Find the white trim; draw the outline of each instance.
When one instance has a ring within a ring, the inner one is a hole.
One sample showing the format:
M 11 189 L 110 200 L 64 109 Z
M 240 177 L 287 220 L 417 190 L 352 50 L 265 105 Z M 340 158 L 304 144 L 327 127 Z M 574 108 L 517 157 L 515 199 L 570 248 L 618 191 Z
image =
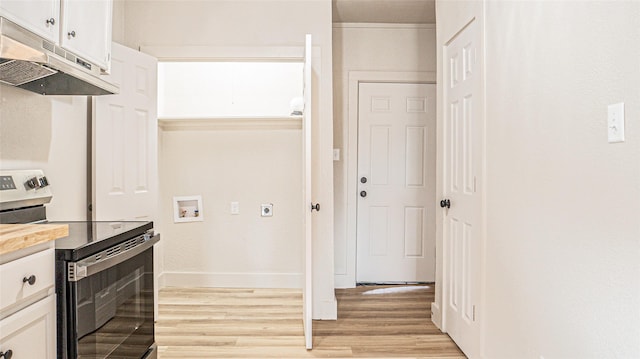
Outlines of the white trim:
M 159 282 L 161 287 L 189 287 L 232 288 L 302 288 L 303 273 L 239 273 L 217 272 L 188 272 L 166 271 L 159 276 Z
M 432 302 L 431 305 L 431 320 L 435 325 L 437 328 L 442 330 L 441 326 L 442 322 L 441 316 L 442 314 L 440 307 L 437 302 Z
M 395 72 L 361 71 L 348 71 L 348 122 L 344 156 L 347 166 L 347 223 L 346 244 L 347 270 L 345 274 L 334 274 L 336 288 L 345 288 L 356 287 L 356 243 L 357 205 L 357 166 L 358 106 L 358 88 L 360 83 L 374 82 L 379 83 L 426 83 L 435 84 L 437 77 L 436 72 Z
M 383 23 L 333 23 L 333 28 L 366 28 L 389 29 L 436 29 L 436 23 L 422 24 L 405 24 Z
M 204 60 L 211 61 L 253 61 L 300 62 L 304 61 L 304 46 L 276 47 L 231 47 L 209 46 L 140 46 L 140 51 L 151 55 L 157 58 L 161 61 L 200 61 Z
M 300 116 L 293 116 L 289 117 L 222 117 L 200 118 L 162 118 L 157 120 L 160 128 L 165 131 L 196 131 L 237 130 L 300 130 L 302 125 Z
M 336 320 L 337 316 L 337 301 L 334 296 L 334 299 L 324 300 L 318 301 L 318 303 L 314 303 L 313 310 L 313 320 Z
M 156 293 L 155 301 L 155 306 L 158 307 L 158 300 L 157 296 L 160 289 L 167 287 L 166 283 L 166 279 L 165 272 L 163 272 L 158 275 L 157 276 L 157 285 L 154 290 Z M 156 312 L 155 318 L 157 321 L 158 315 Z

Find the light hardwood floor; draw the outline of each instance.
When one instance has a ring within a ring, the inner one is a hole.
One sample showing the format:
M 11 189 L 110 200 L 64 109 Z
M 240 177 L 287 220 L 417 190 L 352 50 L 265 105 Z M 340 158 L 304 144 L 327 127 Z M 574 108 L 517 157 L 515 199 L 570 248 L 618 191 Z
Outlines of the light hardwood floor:
M 370 286 L 336 291 L 339 319 L 335 321 L 314 321 L 314 350 L 305 351 L 302 327 L 302 299 L 300 290 L 282 289 L 167 288 L 160 291 L 159 308 L 159 319 L 156 325 L 156 340 L 159 346 L 160 359 L 183 358 L 414 358 L 466 358 L 448 336 L 440 332 L 430 320 L 430 304 L 433 300 L 433 287 Z

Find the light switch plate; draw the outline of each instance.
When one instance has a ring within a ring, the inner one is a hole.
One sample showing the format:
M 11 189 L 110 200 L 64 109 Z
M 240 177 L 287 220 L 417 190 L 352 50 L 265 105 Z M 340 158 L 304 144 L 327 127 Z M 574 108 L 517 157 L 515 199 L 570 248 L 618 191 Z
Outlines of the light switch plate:
M 620 103 L 616 104 L 608 105 L 608 143 L 624 142 L 624 126 L 625 122 L 624 117 L 624 103 Z
M 230 207 L 231 214 L 236 215 L 240 213 L 239 204 L 239 202 L 231 202 Z

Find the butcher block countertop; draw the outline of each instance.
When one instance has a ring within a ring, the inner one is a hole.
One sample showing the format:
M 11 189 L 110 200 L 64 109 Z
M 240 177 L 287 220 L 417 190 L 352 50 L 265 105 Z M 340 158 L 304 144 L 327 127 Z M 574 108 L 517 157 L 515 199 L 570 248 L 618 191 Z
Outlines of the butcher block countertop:
M 68 225 L 64 224 L 0 224 L 0 255 L 26 248 L 42 243 L 64 237 L 69 235 Z

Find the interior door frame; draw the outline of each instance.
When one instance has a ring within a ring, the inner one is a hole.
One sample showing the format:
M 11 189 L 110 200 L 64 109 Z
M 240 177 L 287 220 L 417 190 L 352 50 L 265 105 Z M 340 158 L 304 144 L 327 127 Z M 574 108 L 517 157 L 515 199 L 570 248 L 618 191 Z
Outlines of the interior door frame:
M 305 58 L 309 57 L 319 67 L 321 55 L 321 48 L 312 44 L 311 35 L 306 34 L 304 46 L 288 46 L 244 47 L 212 46 L 142 46 L 139 50 L 157 58 L 158 62 L 169 61 L 208 61 L 231 62 L 250 62 L 254 61 L 273 62 L 294 62 L 305 63 Z M 313 345 L 311 333 L 307 328 L 312 328 L 313 311 L 316 307 L 313 296 L 314 282 L 311 274 L 313 267 L 313 255 L 312 238 L 304 238 L 305 242 L 304 263 L 302 278 L 303 285 L 309 286 L 309 292 L 313 295 L 306 295 L 303 301 L 303 305 L 311 310 L 305 310 L 303 327 L 309 335 L 305 335 L 305 347 L 311 350 Z M 303 200 L 309 205 L 304 207 L 303 213 L 307 223 L 311 221 L 310 211 L 311 205 L 304 195 Z M 321 70 L 309 67 L 309 79 L 313 78 L 312 72 Z M 304 119 L 300 119 L 300 127 L 303 137 L 305 136 L 303 123 Z M 308 237 L 307 228 L 303 228 L 303 237 Z M 164 288 L 164 283 L 160 279 L 160 286 Z M 307 188 L 307 193 L 312 195 L 311 191 Z M 311 109 L 311 103 L 305 110 Z M 313 231 L 309 234 L 313 236 Z M 337 311 L 337 304 L 335 310 Z
M 347 232 L 346 238 L 347 246 L 347 274 L 335 274 L 335 288 L 354 288 L 356 284 L 356 274 L 357 266 L 356 262 L 357 218 L 357 196 L 358 190 L 357 186 L 358 170 L 358 113 L 359 87 L 360 83 L 401 83 L 436 84 L 437 72 L 385 72 L 363 71 L 349 71 L 348 76 L 348 118 L 346 151 L 344 151 L 344 159 L 347 164 Z

